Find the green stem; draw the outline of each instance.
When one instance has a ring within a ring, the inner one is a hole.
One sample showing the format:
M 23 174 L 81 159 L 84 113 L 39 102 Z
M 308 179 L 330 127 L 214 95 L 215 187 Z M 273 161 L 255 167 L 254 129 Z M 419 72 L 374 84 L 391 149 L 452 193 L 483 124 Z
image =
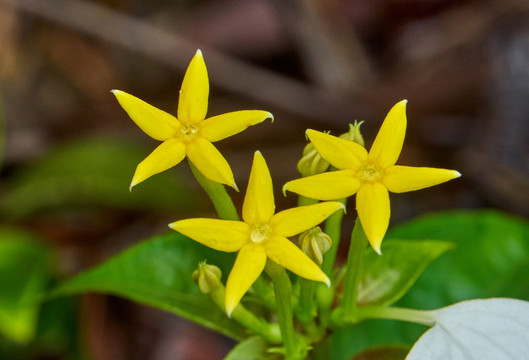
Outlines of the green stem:
M 315 314 L 316 316 L 314 297 L 317 284 L 313 281 L 301 278 L 300 279 L 300 292 L 297 316 L 299 320 L 303 325 L 305 329 L 307 334 L 312 338 L 317 338 L 319 333 L 318 329 L 314 320 Z
M 284 268 L 269 259 L 266 265 L 265 270 L 270 277 L 273 283 L 277 306 L 278 319 L 285 350 L 285 360 L 293 360 L 302 359 L 300 352 L 301 350 L 296 342 L 291 303 L 292 285 Z
M 351 235 L 351 240 L 349 249 L 344 282 L 344 288 L 343 299 L 340 305 L 340 307 L 343 312 L 344 320 L 348 322 L 354 321 L 357 315 L 357 302 L 359 282 L 360 282 L 361 271 L 364 255 L 368 242 L 367 238 L 362 228 L 360 221 L 357 219 Z
M 331 237 L 332 245 L 328 252 L 324 255 L 322 269 L 331 280 L 333 277 L 334 266 L 340 242 L 341 234 L 341 225 L 344 212 L 338 211 L 328 217 L 325 223 L 325 233 Z M 319 285 L 317 288 L 317 300 L 320 312 L 320 327 L 324 332 L 327 327 L 330 319 L 331 308 L 334 300 L 336 287 L 335 287 L 334 281 L 330 288 Z M 346 199 L 343 199 L 339 202 L 346 204 Z
M 281 334 L 276 324 L 271 324 L 255 315 L 241 304 L 239 304 L 234 310 L 231 315 L 231 318 L 251 331 L 271 343 L 277 344 L 281 343 Z M 225 310 L 225 286 L 220 286 L 207 294 L 223 312 Z
M 358 308 L 358 320 L 371 319 L 386 319 L 403 321 L 421 324 L 428 326 L 433 326 L 435 323 L 435 319 L 431 316 L 432 312 L 428 311 L 404 308 L 394 307 L 365 306 L 364 306 Z
M 193 174 L 198 182 L 209 196 L 220 219 L 227 220 L 239 220 L 239 216 L 236 208 L 230 196 L 227 192 L 223 184 L 218 183 L 208 179 L 189 161 L 188 161 Z
M 315 204 L 319 202 L 318 200 L 302 196 L 298 196 L 298 206 L 305 206 Z
M 326 273 L 327 276 L 332 277 L 332 273 L 334 269 L 334 266 L 339 245 L 341 236 L 341 224 L 344 213 L 343 211 L 338 211 L 329 216 L 325 223 L 325 228 L 324 230 L 327 235 L 329 235 L 333 242 L 331 247 L 327 253 L 325 254 L 324 259 L 322 266 L 322 270 Z M 346 199 L 343 199 L 338 201 L 342 202 L 345 206 L 346 202 Z

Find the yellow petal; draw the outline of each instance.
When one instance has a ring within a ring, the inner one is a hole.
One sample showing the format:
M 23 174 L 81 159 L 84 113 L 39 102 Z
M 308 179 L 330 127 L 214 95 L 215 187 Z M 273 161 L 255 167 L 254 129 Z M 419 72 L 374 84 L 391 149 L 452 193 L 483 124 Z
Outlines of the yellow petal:
M 390 215 L 390 208 L 389 193 L 382 183 L 377 182 L 373 183 L 365 183 L 358 192 L 356 200 L 358 215 L 366 236 L 374 250 L 380 254 L 380 246 L 389 225 Z
M 286 238 L 277 236 L 269 240 L 265 245 L 266 252 L 269 258 L 278 264 L 298 275 L 306 279 L 323 282 L 330 286 L 330 280 L 320 268 L 305 254 L 296 246 Z
M 262 272 L 265 266 L 267 258 L 263 246 L 252 244 L 247 244 L 241 248 L 227 281 L 226 288 L 225 302 L 227 315 L 231 316 L 232 311 L 236 308 L 243 296 L 259 276 Z
M 164 141 L 175 136 L 180 127 L 179 121 L 173 116 L 153 106 L 134 96 L 119 90 L 112 90 L 112 92 L 116 97 L 121 106 L 128 114 L 131 119 L 149 136 L 157 140 Z
M 392 166 L 386 169 L 384 177 L 382 181 L 389 191 L 392 192 L 399 193 L 417 190 L 436 185 L 461 176 L 459 172 L 453 170 L 434 168 L 420 167 L 396 166 Z
M 273 115 L 269 112 L 257 110 L 247 110 L 245 111 L 238 111 L 227 113 L 209 118 L 200 123 L 200 135 L 212 142 L 215 142 L 226 138 L 241 132 L 250 126 L 260 123 L 269 117 L 273 120 Z
M 315 175 L 290 181 L 283 186 L 283 192 L 290 191 L 306 197 L 322 200 L 335 200 L 348 197 L 354 195 L 358 190 L 362 182 L 356 177 L 356 172 L 352 170 L 339 170 Z
M 402 100 L 391 109 L 385 119 L 369 152 L 369 159 L 384 168 L 395 164 L 401 152 L 405 136 L 407 120 L 406 119 L 406 108 L 407 100 Z
M 275 207 L 272 181 L 268 167 L 264 158 L 260 152 L 255 152 L 247 189 L 243 205 L 242 216 L 245 222 L 251 224 L 262 224 L 268 222 L 274 213 L 275 211 Z
M 339 169 L 358 169 L 362 163 L 367 159 L 367 152 L 364 147 L 352 141 L 333 136 L 314 130 L 309 129 L 305 132 L 321 156 L 335 167 Z
M 161 144 L 145 159 L 137 166 L 136 170 L 131 183 L 130 188 L 138 184 L 151 176 L 166 170 L 176 165 L 185 158 L 186 147 L 179 139 L 172 138 L 167 140 Z
M 229 165 L 225 159 L 212 143 L 205 139 L 200 137 L 198 137 L 187 145 L 187 155 L 189 159 L 204 176 L 213 181 L 230 186 L 237 190 L 232 171 Z
M 344 210 L 345 206 L 339 202 L 325 202 L 306 206 L 302 206 L 282 211 L 274 215 L 270 221 L 270 225 L 274 234 L 286 237 L 293 236 L 311 228 L 321 223 L 329 216 L 336 211 L 340 209 Z
M 219 251 L 231 252 L 239 250 L 245 244 L 249 241 L 249 227 L 245 222 L 226 220 L 198 218 L 194 218 L 177 221 L 169 224 L 170 228 L 181 233 L 186 236 L 204 245 Z
M 208 107 L 209 85 L 209 81 L 206 66 L 201 51 L 198 50 L 189 65 L 185 74 L 179 96 L 178 115 L 178 119 L 185 124 L 196 124 L 205 119 Z

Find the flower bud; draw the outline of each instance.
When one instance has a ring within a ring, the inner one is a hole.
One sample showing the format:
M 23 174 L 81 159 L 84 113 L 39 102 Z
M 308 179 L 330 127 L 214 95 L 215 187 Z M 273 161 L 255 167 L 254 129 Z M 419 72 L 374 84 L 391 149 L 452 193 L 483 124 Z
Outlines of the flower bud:
M 349 131 L 339 136 L 341 138 L 349 140 L 357 143 L 361 145 L 361 146 L 365 146 L 364 140 L 360 130 L 360 126 L 365 122 L 363 121 L 358 122 L 356 119 L 353 124 L 349 124 Z
M 312 260 L 321 265 L 323 261 L 323 256 L 330 248 L 332 244 L 331 238 L 321 230 L 319 226 L 313 228 L 306 231 L 299 236 L 299 245 L 302 251 L 312 259 Z
M 192 273 L 193 282 L 197 283 L 202 293 L 207 294 L 214 290 L 220 286 L 222 286 L 221 280 L 221 270 L 216 266 L 207 264 L 205 261 L 199 263 L 198 267 L 199 268 Z
M 297 164 L 297 168 L 302 177 L 304 177 L 319 174 L 325 172 L 329 168 L 330 164 L 325 160 L 321 156 L 318 152 L 314 147 L 312 143 L 308 143 L 304 148 L 302 157 Z

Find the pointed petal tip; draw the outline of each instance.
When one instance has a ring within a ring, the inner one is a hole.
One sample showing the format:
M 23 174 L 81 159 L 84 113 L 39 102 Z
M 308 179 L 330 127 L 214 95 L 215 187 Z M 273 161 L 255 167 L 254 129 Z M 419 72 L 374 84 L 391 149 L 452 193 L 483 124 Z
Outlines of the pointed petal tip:
M 329 289 L 331 286 L 331 282 L 330 280 L 326 275 L 324 283 L 326 284 Z
M 195 56 L 198 56 L 203 57 L 203 53 L 202 53 L 201 49 L 197 49 Z
M 176 228 L 176 222 L 174 222 L 169 224 L 168 223 L 168 227 L 173 230 L 177 231 Z
M 455 170 L 453 172 L 454 178 L 458 178 L 462 176 L 463 175 L 459 172 Z
M 233 311 L 233 308 L 230 308 L 226 307 L 226 315 L 229 316 L 227 317 L 231 319 L 231 315 Z
M 378 255 L 382 255 L 381 248 L 381 241 L 377 242 L 371 243 L 371 245 L 373 249 Z
M 267 113 L 267 118 L 270 118 L 271 119 L 271 123 L 273 123 L 275 119 L 274 120 L 274 115 L 272 113 L 268 112 Z
M 284 184 L 282 188 L 283 197 L 284 196 L 286 197 L 287 196 L 286 192 L 287 190 L 287 186 L 289 182 L 288 182 Z
M 131 192 L 133 187 L 137 185 L 138 183 L 138 181 L 133 179 L 129 186 L 129 192 Z
M 240 192 L 240 191 L 236 183 L 234 182 L 228 186 L 232 187 L 235 191 Z

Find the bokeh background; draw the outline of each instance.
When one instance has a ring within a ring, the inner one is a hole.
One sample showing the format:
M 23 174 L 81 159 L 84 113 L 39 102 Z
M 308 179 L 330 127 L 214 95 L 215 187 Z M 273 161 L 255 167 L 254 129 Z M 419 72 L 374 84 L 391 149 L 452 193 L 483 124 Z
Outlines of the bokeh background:
M 171 113 L 176 113 L 178 92 L 187 65 L 198 47 L 203 50 L 211 84 L 209 116 L 241 109 L 261 109 L 273 112 L 277 121 L 256 126 L 216 144 L 232 166 L 239 188 L 245 189 L 253 152 L 259 148 L 267 160 L 275 182 L 278 209 L 295 205 L 294 195 L 283 197 L 279 190 L 284 182 L 298 177 L 296 165 L 306 141 L 303 132 L 308 127 L 341 135 L 355 119 L 366 120 L 362 128 L 368 148 L 388 110 L 400 99 L 408 99 L 408 132 L 400 164 L 458 169 L 464 177 L 426 191 L 392 196 L 392 225 L 428 212 L 455 209 L 496 208 L 524 218 L 529 213 L 529 2 L 522 0 L 167 0 L 0 0 L 0 119 L 3 149 L 0 173 L 0 225 L 14 227 L 52 251 L 54 281 L 60 280 L 92 266 L 147 237 L 167 231 L 167 223 L 188 216 L 213 216 L 213 209 L 184 163 L 128 191 L 128 186 L 136 165 L 158 145 L 131 122 L 109 91 L 119 88 Z M 37 340 L 25 346 L 1 337 L 0 350 L 21 359 L 222 359 L 234 342 L 175 316 L 110 296 L 90 294 L 72 299 L 54 300 L 44 314 L 62 321 L 40 320 Z M 243 194 L 232 193 L 238 205 Z M 351 216 L 343 226 L 352 227 Z

